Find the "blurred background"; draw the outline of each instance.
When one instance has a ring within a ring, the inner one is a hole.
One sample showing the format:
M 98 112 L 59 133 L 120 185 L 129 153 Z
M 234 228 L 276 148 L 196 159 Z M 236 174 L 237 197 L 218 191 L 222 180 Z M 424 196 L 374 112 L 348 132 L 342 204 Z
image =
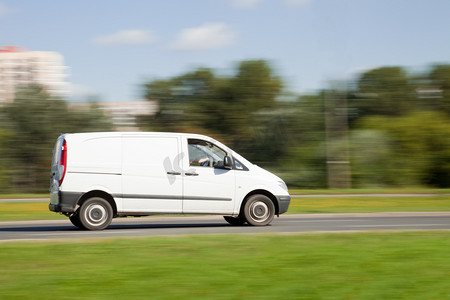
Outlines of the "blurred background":
M 344 188 L 421 186 L 450 187 L 450 20 L 446 15 L 450 9 L 450 2 L 443 0 L 432 1 L 288 0 L 99 1 L 95 3 L 83 0 L 72 3 L 56 1 L 0 0 L 0 193 L 46 192 L 48 188 L 51 153 L 56 139 L 61 133 L 99 131 L 171 131 L 207 134 L 223 142 L 253 162 L 276 173 L 285 180 L 290 188 Z

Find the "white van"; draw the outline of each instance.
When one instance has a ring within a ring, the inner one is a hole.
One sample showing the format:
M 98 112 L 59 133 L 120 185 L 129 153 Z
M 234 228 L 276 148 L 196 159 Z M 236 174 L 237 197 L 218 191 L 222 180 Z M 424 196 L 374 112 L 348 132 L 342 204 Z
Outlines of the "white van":
M 226 221 L 234 225 L 241 225 L 246 222 L 251 225 L 268 225 L 275 215 L 286 213 L 291 199 L 286 184 L 277 176 L 253 164 L 223 144 L 209 137 L 195 134 L 169 133 L 128 133 L 110 132 L 108 133 L 87 133 L 63 134 L 57 140 L 53 153 L 50 188 L 50 211 L 59 212 L 67 216 L 74 225 L 80 228 L 92 230 L 101 230 L 108 227 L 113 217 L 142 216 L 158 214 L 212 214 L 223 215 Z

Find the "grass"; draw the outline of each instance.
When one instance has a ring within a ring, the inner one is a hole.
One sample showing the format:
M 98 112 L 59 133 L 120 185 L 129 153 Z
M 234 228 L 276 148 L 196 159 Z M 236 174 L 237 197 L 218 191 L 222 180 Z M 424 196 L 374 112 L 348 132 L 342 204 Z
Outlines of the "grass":
M 450 211 L 450 196 L 444 195 L 439 196 L 413 197 L 359 197 L 355 196 L 349 197 L 322 197 L 318 198 L 312 197 L 292 198 L 288 213 L 291 214 L 326 213 L 352 213 L 393 212 L 415 212 Z M 66 219 L 66 217 L 49 211 L 47 202 L 0 202 L 0 222 L 9 221 L 44 220 L 51 220 Z
M 448 282 L 450 266 L 450 233 L 442 231 L 418 232 L 353 234 L 269 235 L 240 235 L 165 237 L 75 242 L 29 242 L 0 244 L 0 299 L 123 299 L 340 299 L 450 299 L 450 286 Z
M 44 194 L 41 194 L 35 193 L 34 194 L 30 193 L 16 194 L 18 193 L 14 194 L 0 194 L 0 199 L 19 199 L 38 198 L 49 198 L 49 194 L 48 193 Z
M 288 213 L 292 214 L 311 213 L 363 213 L 386 212 L 421 212 L 444 211 L 450 211 L 450 196 L 405 197 L 359 197 L 355 196 L 349 197 L 324 197 L 316 198 L 312 197 L 292 198 Z
M 13 221 L 43 220 L 49 220 L 68 219 L 65 216 L 49 211 L 47 202 L 0 202 L 0 222 Z
M 290 189 L 289 191 L 291 195 L 319 195 L 342 194 L 450 194 L 450 189 L 423 188 L 421 187 L 408 187 L 404 188 L 372 188 L 350 189 Z

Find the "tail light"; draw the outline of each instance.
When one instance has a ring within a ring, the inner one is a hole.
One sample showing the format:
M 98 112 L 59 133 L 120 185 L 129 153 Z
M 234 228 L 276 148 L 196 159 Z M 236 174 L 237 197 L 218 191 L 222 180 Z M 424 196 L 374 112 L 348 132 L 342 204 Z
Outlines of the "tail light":
M 63 142 L 60 160 L 60 176 L 59 185 L 61 185 L 64 179 L 67 167 L 67 144 L 65 139 Z

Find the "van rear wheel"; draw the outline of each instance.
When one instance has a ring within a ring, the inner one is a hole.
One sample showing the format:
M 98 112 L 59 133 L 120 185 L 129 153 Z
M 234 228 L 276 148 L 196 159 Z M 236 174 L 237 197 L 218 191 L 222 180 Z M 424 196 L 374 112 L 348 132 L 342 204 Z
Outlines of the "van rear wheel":
M 69 218 L 69 219 L 73 225 L 81 229 L 85 229 L 81 223 L 79 216 L 77 213 L 72 214 Z
M 264 226 L 269 224 L 273 220 L 275 212 L 275 207 L 273 203 L 267 196 L 258 194 L 250 197 L 246 203 L 244 207 L 244 212 L 245 218 L 250 225 L 257 226 Z
M 82 205 L 79 211 L 79 215 L 80 221 L 83 227 L 89 230 L 102 230 L 109 226 L 112 220 L 113 212 L 111 205 L 105 199 L 97 197 L 93 197 L 85 201 Z

